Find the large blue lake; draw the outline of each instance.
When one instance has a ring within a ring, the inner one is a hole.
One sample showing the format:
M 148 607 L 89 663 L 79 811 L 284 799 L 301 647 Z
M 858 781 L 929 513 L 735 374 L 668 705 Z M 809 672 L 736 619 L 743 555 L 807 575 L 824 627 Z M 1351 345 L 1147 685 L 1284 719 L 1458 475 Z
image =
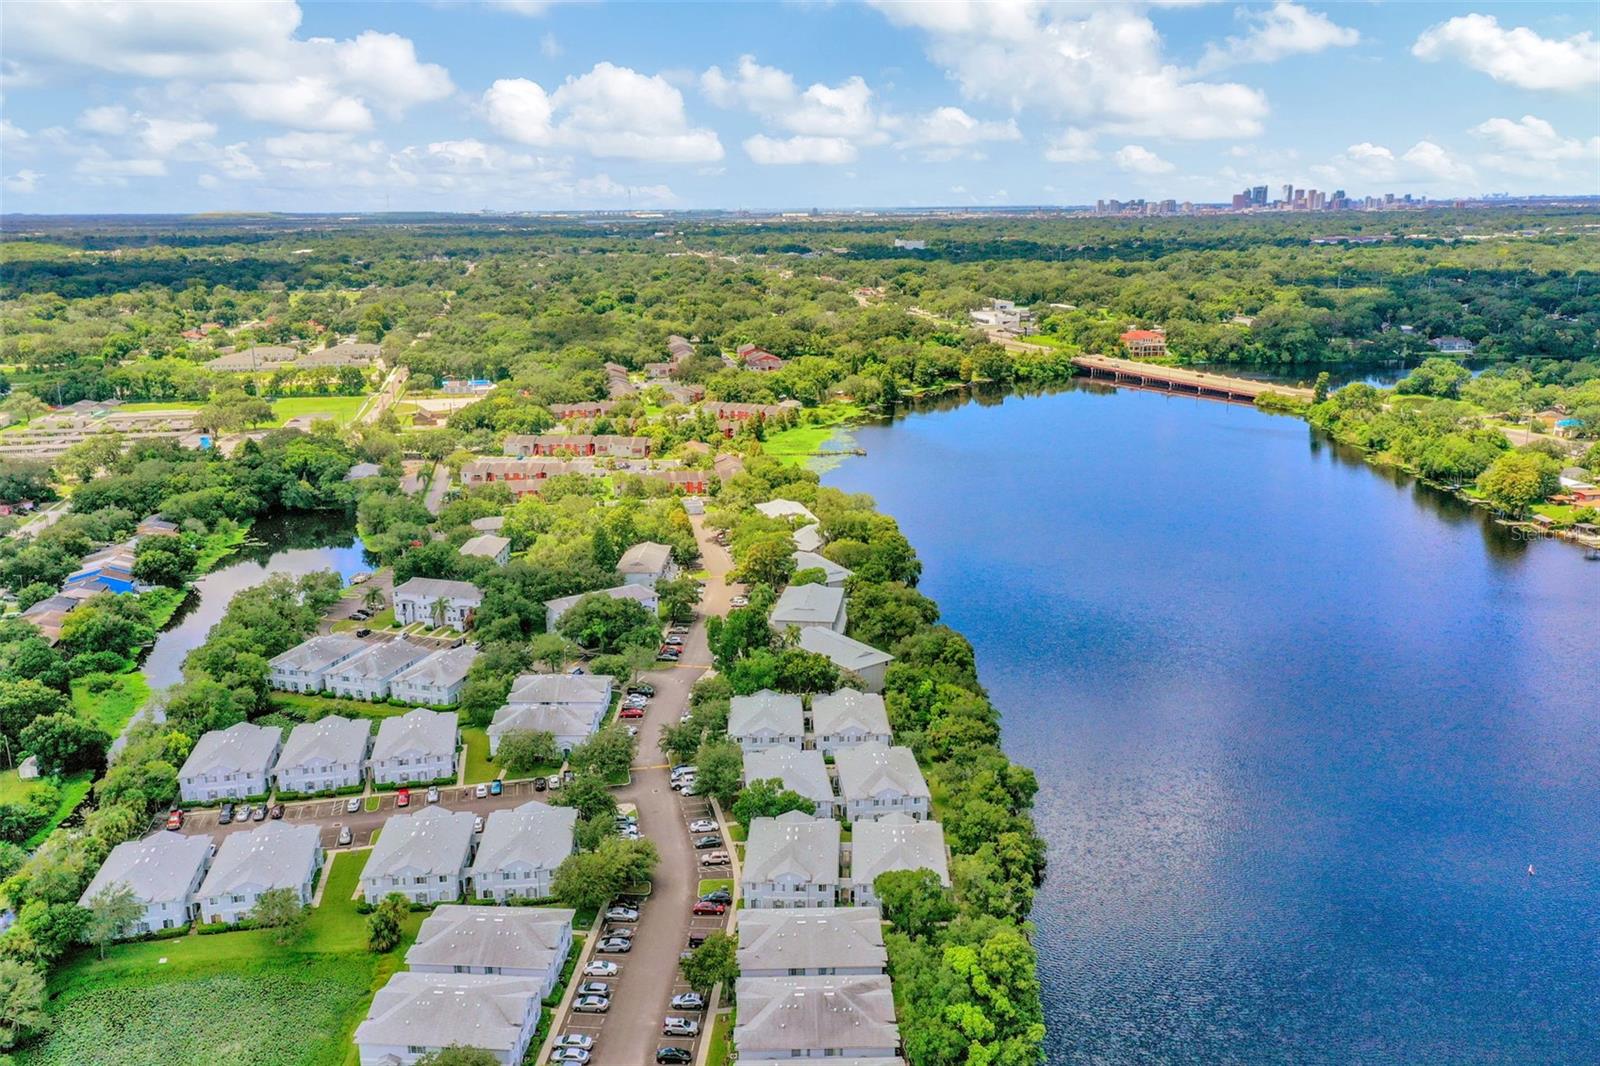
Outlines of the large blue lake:
M 824 475 L 826 484 L 871 494 L 898 520 L 926 563 L 922 587 L 976 646 L 983 680 L 1003 712 L 1006 748 L 1039 774 L 1038 822 L 1050 845 L 1050 874 L 1034 911 L 1053 1062 L 1600 1063 L 1600 565 L 1564 543 L 1525 543 L 1443 495 L 1339 453 L 1298 421 L 1245 408 L 1149 393 L 1084 388 L 927 411 L 853 432 L 865 452 Z

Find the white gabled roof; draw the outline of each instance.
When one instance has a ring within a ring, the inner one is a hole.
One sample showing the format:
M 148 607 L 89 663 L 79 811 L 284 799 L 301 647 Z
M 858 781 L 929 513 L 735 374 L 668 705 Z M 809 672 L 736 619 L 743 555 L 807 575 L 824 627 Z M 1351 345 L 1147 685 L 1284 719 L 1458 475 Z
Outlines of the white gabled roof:
M 209 858 L 212 844 L 208 835 L 188 836 L 163 831 L 143 839 L 126 841 L 114 847 L 80 898 L 79 905 L 86 906 L 102 889 L 115 884 L 126 884 L 141 903 L 150 904 L 187 900 L 195 876 Z
M 529 801 L 514 809 L 494 811 L 488 815 L 472 868 L 473 875 L 500 870 L 512 865 L 554 869 L 572 853 L 577 813 L 574 808 L 552 806 L 543 802 Z
M 845 601 L 845 591 L 840 588 L 831 588 L 825 585 L 811 584 L 798 586 L 790 585 L 784 589 L 770 615 L 771 624 L 778 627 L 789 624 L 802 625 L 830 625 L 838 618 Z
M 449 687 L 465 679 L 480 651 L 469 644 L 464 643 L 452 648 L 439 649 L 392 678 L 392 685 L 404 684 Z
M 887 959 L 881 915 L 878 907 L 850 907 L 787 909 L 746 909 L 739 911 L 738 924 L 739 941 L 737 957 L 740 971 L 835 968 L 886 967 Z
M 792 811 L 776 818 L 758 817 L 751 822 L 741 874 L 745 881 L 764 882 L 791 874 L 807 884 L 831 884 L 839 881 L 841 827 L 839 822 L 831 818 L 817 818 L 799 811 Z
M 314 637 L 272 658 L 268 663 L 271 668 L 301 672 L 322 670 L 366 649 L 366 642 L 350 636 L 332 634 Z
M 492 559 L 497 558 L 502 551 L 509 549 L 511 542 L 508 538 L 490 533 L 485 533 L 474 537 L 463 543 L 459 550 L 459 554 L 466 556 L 484 557 Z
M 476 605 L 482 602 L 482 592 L 476 585 L 465 581 L 413 577 L 393 590 L 393 599 L 415 598 L 430 602 L 442 598 Z
M 506 701 L 512 704 L 538 704 L 589 703 L 609 701 L 612 689 L 612 680 L 609 676 L 590 674 L 572 675 L 563 673 L 520 674 L 515 680 Z
M 749 696 L 734 696 L 730 702 L 727 731 L 730 736 L 737 737 L 769 732 L 799 737 L 804 731 L 804 713 L 801 699 L 798 695 L 778 693 L 768 688 Z
M 436 907 L 421 925 L 414 945 L 405 953 L 407 966 L 452 966 L 513 968 L 540 970 L 547 968 L 558 950 L 570 947 L 570 932 L 575 912 L 569 909 L 486 906 L 447 904 Z
M 819 521 L 813 513 L 803 505 L 795 501 L 780 498 L 755 505 L 757 511 L 768 517 L 797 517 L 802 518 L 809 524 L 815 523 Z
M 293 728 L 276 764 L 278 770 L 299 768 L 308 764 L 363 764 L 371 732 L 368 719 L 352 719 L 331 715 L 313 722 L 300 723 Z
M 431 654 L 429 649 L 403 638 L 375 643 L 365 651 L 331 668 L 326 676 L 359 682 L 369 680 L 379 681 L 390 678 L 397 672 L 424 660 Z
M 793 553 L 796 571 L 815 568 L 823 570 L 828 583 L 842 582 L 853 575 L 853 571 L 813 551 L 798 550 Z
M 395 973 L 375 996 L 366 1018 L 357 1028 L 353 1038 L 358 1045 L 445 1047 L 455 1044 L 508 1054 L 521 1040 L 525 1020 L 537 1025 L 541 985 L 536 978 L 488 975 L 400 972 Z
M 316 862 L 320 844 L 320 831 L 316 825 L 293 825 L 283 822 L 269 822 L 258 828 L 226 836 L 198 893 L 202 897 L 211 897 L 229 893 L 242 888 L 270 889 L 279 888 L 298 888 Z
M 858 821 L 853 825 L 851 879 L 856 884 L 871 885 L 878 875 L 891 871 L 929 869 L 939 876 L 940 883 L 948 887 L 950 882 L 944 832 L 938 822 L 916 820 L 905 814 L 894 813 L 872 821 Z
M 792 539 L 797 550 L 809 552 L 819 552 L 825 542 L 819 524 L 814 524 L 803 526 L 793 531 Z
M 857 746 L 839 749 L 834 755 L 841 793 L 847 800 L 867 798 L 888 791 L 915 797 L 932 797 L 911 749 L 903 746 L 888 747 L 878 742 L 869 742 Z
M 363 879 L 395 875 L 454 875 L 462 869 L 472 841 L 475 816 L 470 811 L 452 811 L 436 806 L 429 806 L 413 814 L 395 815 L 387 819 L 362 873 Z
M 524 730 L 548 732 L 555 736 L 584 736 L 596 731 L 600 715 L 594 709 L 575 704 L 539 704 L 519 703 L 504 705 L 496 712 L 487 732 L 491 737 L 500 736 L 507 732 Z
M 671 562 L 671 549 L 667 545 L 648 541 L 633 545 L 622 555 L 616 568 L 617 572 L 627 575 L 659 575 L 667 569 Z
M 422 708 L 416 708 L 403 715 L 385 718 L 381 721 L 371 756 L 374 763 L 411 753 L 433 755 L 453 753 L 456 747 L 458 718 L 455 712 L 438 712 Z
M 836 799 L 827 770 L 824 754 L 819 750 L 780 746 L 748 753 L 744 757 L 744 779 L 747 784 L 759 780 L 778 778 L 784 787 L 815 801 L 832 803 Z
M 839 733 L 854 727 L 866 733 L 886 736 L 891 733 L 883 696 L 845 688 L 829 694 L 812 696 L 812 715 L 813 731 L 819 736 Z
M 884 975 L 831 975 L 739 978 L 736 987 L 739 1007 L 735 1038 L 741 1063 L 762 1058 L 762 1052 L 783 1053 L 793 1050 L 818 1051 L 849 1048 L 899 1047 L 900 1042 L 889 978 Z
M 240 722 L 223 730 L 212 730 L 202 736 L 179 771 L 182 778 L 199 776 L 217 769 L 255 773 L 269 770 L 282 737 L 281 729 Z
M 822 627 L 810 627 L 801 629 L 798 644 L 801 649 L 826 656 L 842 669 L 857 671 L 892 662 L 895 657 L 857 640 Z
M 557 598 L 546 601 L 545 605 L 547 609 L 554 609 L 557 615 L 564 614 L 586 596 L 601 595 L 614 599 L 630 599 L 638 602 L 648 610 L 658 601 L 658 595 L 651 587 L 643 585 L 629 584 L 606 589 L 591 591 Z

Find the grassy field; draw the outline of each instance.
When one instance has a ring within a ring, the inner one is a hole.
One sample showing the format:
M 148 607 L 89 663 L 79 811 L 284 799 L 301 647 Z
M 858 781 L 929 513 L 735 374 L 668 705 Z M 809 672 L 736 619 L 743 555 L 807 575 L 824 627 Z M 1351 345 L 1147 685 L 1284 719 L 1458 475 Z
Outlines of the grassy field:
M 699 879 L 697 893 L 701 895 L 721 889 L 732 892 L 734 882 L 730 879 Z
M 246 523 L 229 532 L 213 533 L 206 537 L 196 557 L 195 574 L 204 574 L 215 568 L 220 562 L 239 548 L 247 538 L 250 524 Z
M 60 798 L 49 820 L 22 845 L 30 850 L 36 847 L 80 805 L 88 795 L 92 787 L 94 776 L 92 772 L 82 771 L 59 779 L 61 790 Z M 0 773 L 0 802 L 21 802 L 37 787 L 35 781 L 23 782 L 14 769 Z
M 842 427 L 860 418 L 864 412 L 859 406 L 852 404 L 832 404 L 817 409 L 817 415 L 823 420 L 818 424 L 806 424 L 769 434 L 762 445 L 763 451 L 786 464 L 795 465 L 804 463 L 825 447 L 840 431 Z
M 367 399 L 367 396 L 325 396 L 321 397 L 294 397 L 279 399 L 272 404 L 277 426 L 285 424 L 289 419 L 308 415 L 329 417 L 341 425 L 350 422 Z
M 76 711 L 115 737 L 149 697 L 151 689 L 141 673 L 121 673 L 117 674 L 88 674 L 71 681 L 71 700 Z M 90 690 L 102 684 L 106 686 L 97 692 Z
M 281 692 L 274 692 L 270 698 L 275 708 L 292 717 L 301 720 L 314 720 L 328 714 L 335 714 L 347 717 L 383 718 L 402 715 L 413 708 L 409 705 L 402 705 Z
M 489 741 L 485 729 L 475 726 L 465 726 L 460 728 L 465 748 L 466 770 L 465 783 L 489 782 L 499 776 L 499 766 L 490 760 Z
M 150 623 L 157 631 L 164 629 L 188 598 L 189 590 L 159 587 L 140 594 L 140 603 L 145 606 L 149 614 Z
M 117 946 L 101 961 L 88 949 L 60 968 L 51 983 L 54 1030 L 40 1045 L 16 1057 L 20 1066 L 277 1066 L 318 1066 L 344 1062 L 353 1051 L 351 1033 L 364 1015 L 374 989 L 399 967 L 424 915 L 408 915 L 403 942 L 394 952 L 379 956 L 366 952 L 364 920 L 352 899 L 368 851 L 336 854 L 321 906 L 314 909 L 301 940 L 284 948 L 274 945 L 268 931 L 243 931 Z

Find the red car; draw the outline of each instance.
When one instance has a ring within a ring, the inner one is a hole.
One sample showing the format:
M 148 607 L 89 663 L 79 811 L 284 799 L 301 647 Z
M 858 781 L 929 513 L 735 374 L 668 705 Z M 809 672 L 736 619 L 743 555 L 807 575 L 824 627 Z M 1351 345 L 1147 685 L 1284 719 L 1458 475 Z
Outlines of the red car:
M 409 790 L 405 788 L 400 788 L 396 794 L 396 806 L 400 808 L 408 807 L 410 799 Z
M 165 827 L 167 830 L 176 831 L 181 830 L 184 823 L 184 812 L 180 809 L 174 809 L 169 814 Z
M 718 902 L 700 901 L 695 903 L 692 909 L 692 914 L 699 916 L 705 915 L 718 916 L 725 914 L 727 908 L 725 904 Z
M 628 706 L 621 709 L 619 713 L 619 718 L 624 719 L 642 719 L 645 715 L 644 708 Z

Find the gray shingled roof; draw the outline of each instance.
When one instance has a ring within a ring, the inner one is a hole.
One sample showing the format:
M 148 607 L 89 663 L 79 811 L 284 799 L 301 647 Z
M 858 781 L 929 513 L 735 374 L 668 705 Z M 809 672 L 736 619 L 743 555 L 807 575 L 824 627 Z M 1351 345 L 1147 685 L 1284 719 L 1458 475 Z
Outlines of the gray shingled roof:
M 590 703 L 609 699 L 613 681 L 608 676 L 588 674 L 577 675 L 543 673 L 518 675 L 507 698 L 508 703 Z
M 180 771 L 180 777 L 194 777 L 218 768 L 252 772 L 270 769 L 274 752 L 283 737 L 280 729 L 254 725 L 246 722 L 240 722 L 224 730 L 215 730 L 205 733 L 196 744 Z
M 505 1053 L 516 1047 L 521 1036 L 524 1017 L 529 1017 L 529 1001 L 541 998 L 540 982 L 535 978 L 489 975 L 422 973 L 404 971 L 395 973 L 375 997 L 365 1020 L 357 1027 L 354 1039 L 360 1045 L 447 1047 L 453 1044 Z M 538 1010 L 532 1010 L 532 1024 L 537 1024 Z
M 465 678 L 480 651 L 469 644 L 462 644 L 455 647 L 438 650 L 394 677 L 391 684 L 421 684 L 448 687 Z
M 731 736 L 738 737 L 764 731 L 796 736 L 804 733 L 804 712 L 801 699 L 798 695 L 778 693 L 767 688 L 749 696 L 734 696 L 730 702 L 727 731 Z
M 840 749 L 834 755 L 841 793 L 847 800 L 870 797 L 884 791 L 892 791 L 915 797 L 930 797 L 930 791 L 910 749 L 903 746 L 888 747 L 877 741 Z
M 792 539 L 797 550 L 812 552 L 820 551 L 825 542 L 819 524 L 811 524 L 793 531 Z
M 841 689 L 829 694 L 812 696 L 812 718 L 813 730 L 817 735 L 834 734 L 855 727 L 869 733 L 887 735 L 891 732 L 883 696 L 850 689 Z
M 301 671 L 318 671 L 359 652 L 366 647 L 366 643 L 358 638 L 334 634 L 314 637 L 272 658 L 269 662 L 269 667 Z
M 420 662 L 431 654 L 430 649 L 405 639 L 401 638 L 374 644 L 363 652 L 331 668 L 327 676 L 355 680 L 378 680 L 389 678 L 399 670 Z
M 442 754 L 453 752 L 456 746 L 458 718 L 454 712 L 436 712 L 421 707 L 400 716 L 384 718 L 380 724 L 371 757 L 374 763 L 411 752 L 430 754 Z
M 858 821 L 853 825 L 852 844 L 851 881 L 857 884 L 871 885 L 880 874 L 890 871 L 928 869 L 936 873 L 944 886 L 950 885 L 944 833 L 938 822 L 916 820 L 907 815 L 896 813 L 871 821 Z
M 581 736 L 593 732 L 597 725 L 594 713 L 579 706 L 568 704 L 506 704 L 497 710 L 487 731 L 490 736 L 498 736 L 506 732 L 523 730 L 548 732 L 556 736 Z
M 293 825 L 283 822 L 270 822 L 247 832 L 229 834 L 224 839 L 197 895 L 210 897 L 253 886 L 263 889 L 300 887 L 320 845 L 320 831 L 316 825 Z
M 362 873 L 364 879 L 405 873 L 422 874 L 455 874 L 460 870 L 472 839 L 475 815 L 468 811 L 453 811 L 431 805 L 413 814 L 392 816 L 385 822 Z
M 547 966 L 565 938 L 570 948 L 570 931 L 575 911 L 568 909 L 555 909 L 447 904 L 436 907 L 422 923 L 414 944 L 405 955 L 406 963 L 413 968 L 422 965 L 541 969 Z
M 656 575 L 665 571 L 671 562 L 671 549 L 668 545 L 652 542 L 642 542 L 632 546 L 622 555 L 616 568 L 617 572 L 627 575 Z
M 770 881 L 786 875 L 794 875 L 806 883 L 838 883 L 839 877 L 841 828 L 837 820 L 816 818 L 799 811 L 792 811 L 775 818 L 753 818 L 749 829 L 742 875 L 744 880 L 758 882 Z
M 499 515 L 479 517 L 472 520 L 470 525 L 474 530 L 485 533 L 498 533 L 504 526 L 506 517 Z
M 512 809 L 489 813 L 472 868 L 474 877 L 481 872 L 498 871 L 514 864 L 526 864 L 531 867 L 553 869 L 572 853 L 577 811 L 569 807 L 556 807 L 537 801 L 530 801 Z
M 363 763 L 371 733 L 369 719 L 349 719 L 334 714 L 313 722 L 301 723 L 293 728 L 276 764 L 277 770 L 296 769 L 314 761 L 319 764 L 330 763 Z
M 823 753 L 819 750 L 805 750 L 784 746 L 744 754 L 744 778 L 746 782 L 775 778 L 779 779 L 784 787 L 816 801 L 836 802 Z
M 761 1053 L 802 1049 L 813 1051 L 844 1048 L 898 1047 L 900 1042 L 889 978 L 883 975 L 831 975 L 740 978 L 737 983 L 738 1021 L 734 1035 L 741 1062 L 761 1058 Z
M 459 554 L 466 556 L 474 556 L 492 559 L 498 557 L 501 551 L 509 548 L 511 542 L 508 538 L 490 533 L 483 533 L 464 542 L 459 550 Z
M 807 550 L 797 550 L 792 555 L 797 571 L 815 568 L 824 570 L 827 583 L 841 582 L 853 575 L 853 571 L 813 551 Z
M 613 599 L 631 599 L 647 606 L 657 598 L 655 591 L 648 586 L 636 585 L 624 585 L 606 589 L 598 590 L 561 597 L 546 601 L 545 607 L 554 609 L 559 616 L 573 607 L 587 595 L 603 595 Z
M 430 602 L 440 598 L 460 600 L 481 604 L 482 592 L 472 582 L 414 577 L 392 590 L 394 598 L 417 597 Z
M 813 584 L 786 587 L 772 610 L 770 621 L 774 626 L 793 625 L 831 625 L 838 617 L 844 603 L 845 593 L 843 589 Z
M 745 972 L 757 970 L 886 967 L 887 958 L 880 910 L 874 906 L 803 909 L 741 909 L 738 920 L 739 945 L 737 957 L 740 970 Z
M 808 524 L 818 522 L 816 516 L 807 508 L 798 502 L 781 498 L 777 498 L 767 502 L 754 505 L 757 511 L 769 517 L 797 517 L 805 519 Z
M 125 841 L 113 849 L 80 898 L 79 903 L 84 906 L 106 886 L 125 883 L 140 901 L 146 904 L 184 900 L 196 873 L 208 858 L 212 844 L 209 837 L 159 832 L 145 839 Z
M 825 656 L 843 669 L 858 671 L 893 661 L 893 656 L 869 645 L 828 629 L 813 626 L 801 630 L 798 643 L 802 649 Z

